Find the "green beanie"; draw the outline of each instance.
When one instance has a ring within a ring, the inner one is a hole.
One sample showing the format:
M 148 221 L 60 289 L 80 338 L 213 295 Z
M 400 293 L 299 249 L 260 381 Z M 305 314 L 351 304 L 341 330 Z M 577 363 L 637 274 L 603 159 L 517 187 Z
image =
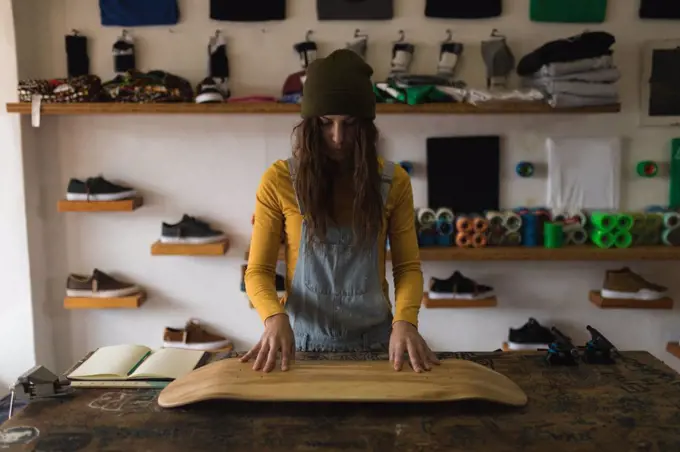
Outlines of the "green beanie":
M 374 70 L 354 51 L 347 49 L 340 49 L 333 52 L 325 58 L 321 58 L 314 61 L 307 67 L 306 79 L 303 87 L 302 106 L 302 117 L 306 118 L 328 115 L 347 115 L 359 118 L 375 118 L 375 110 L 376 100 L 371 79 Z

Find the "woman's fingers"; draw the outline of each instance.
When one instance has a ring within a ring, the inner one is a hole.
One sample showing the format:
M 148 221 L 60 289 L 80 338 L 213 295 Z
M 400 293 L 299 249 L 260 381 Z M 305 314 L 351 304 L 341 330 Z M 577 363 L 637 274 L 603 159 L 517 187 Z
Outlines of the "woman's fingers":
M 269 350 L 269 342 L 263 342 L 260 349 L 253 367 L 253 370 L 261 370 L 263 367 L 265 365 Z
M 289 367 L 289 363 L 292 359 L 292 346 L 286 342 L 284 342 L 284 344 L 282 348 L 281 369 L 283 371 L 287 371 Z
M 280 344 L 275 337 L 271 341 L 264 372 L 270 372 L 275 368 L 278 352 L 280 348 Z
M 412 340 L 408 340 L 407 343 L 408 354 L 410 359 L 411 366 L 415 372 L 419 373 L 423 371 L 423 367 L 418 351 L 417 347 Z
M 255 346 L 248 351 L 240 360 L 243 363 L 248 362 L 252 357 L 256 355 L 262 345 L 259 341 Z
M 428 360 L 432 363 L 436 365 L 440 365 L 441 364 L 440 361 L 436 355 L 430 348 L 426 346 L 427 348 L 427 354 Z
M 395 345 L 393 354 L 394 364 L 394 369 L 397 371 L 401 371 L 403 366 L 404 346 L 403 342 L 399 342 Z
M 423 367 L 427 371 L 431 371 L 431 366 L 429 360 L 429 358 L 427 354 L 426 347 L 423 341 L 418 341 L 416 347 L 418 353 L 419 359 Z

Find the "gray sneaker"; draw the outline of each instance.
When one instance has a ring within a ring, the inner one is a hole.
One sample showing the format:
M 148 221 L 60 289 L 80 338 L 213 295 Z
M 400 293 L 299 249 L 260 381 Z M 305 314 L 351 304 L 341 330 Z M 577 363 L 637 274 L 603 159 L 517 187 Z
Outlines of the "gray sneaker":
M 122 297 L 135 294 L 140 292 L 141 288 L 134 284 L 119 281 L 103 272 L 95 268 L 91 276 L 87 276 L 75 274 L 69 275 L 66 285 L 66 292 L 68 297 L 81 297 L 104 298 Z

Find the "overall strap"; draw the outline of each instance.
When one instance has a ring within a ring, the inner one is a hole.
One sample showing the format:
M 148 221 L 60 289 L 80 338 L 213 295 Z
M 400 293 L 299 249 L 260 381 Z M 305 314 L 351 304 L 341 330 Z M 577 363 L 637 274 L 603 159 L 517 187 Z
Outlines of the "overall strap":
M 385 161 L 383 167 L 381 177 L 381 191 L 383 206 L 387 206 L 387 201 L 393 178 L 396 164 L 390 161 Z
M 304 216 L 304 210 L 301 201 L 295 188 L 295 183 L 297 171 L 296 161 L 294 157 L 290 157 L 288 160 L 289 173 L 291 178 L 292 185 L 295 192 L 296 199 L 300 213 L 300 214 Z

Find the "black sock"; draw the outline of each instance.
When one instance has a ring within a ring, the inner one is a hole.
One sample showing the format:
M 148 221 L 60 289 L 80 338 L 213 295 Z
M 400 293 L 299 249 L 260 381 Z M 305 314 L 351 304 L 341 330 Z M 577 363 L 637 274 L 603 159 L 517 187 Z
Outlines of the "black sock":
M 225 99 L 231 96 L 229 85 L 230 70 L 229 61 L 227 53 L 227 45 L 224 36 L 218 32 L 215 36 L 210 39 L 208 48 L 209 58 L 209 68 L 210 76 L 219 86 Z
M 88 53 L 87 42 L 87 38 L 78 34 L 76 31 L 74 34 L 65 36 L 65 44 L 67 56 L 67 63 L 68 77 L 71 78 L 89 74 L 89 67 L 90 63 Z
M 134 40 L 125 31 L 122 36 L 115 42 L 112 49 L 114 60 L 114 72 L 117 74 L 121 74 L 136 69 L 136 58 Z
M 446 42 L 441 44 L 440 49 L 440 53 L 437 68 L 437 74 L 446 77 L 452 77 L 464 48 L 463 44 L 455 42 Z
M 305 69 L 307 68 L 309 64 L 317 58 L 317 52 L 318 48 L 316 43 L 312 41 L 304 41 L 298 43 L 294 45 L 294 49 L 299 55 L 302 68 Z
M 391 74 L 404 73 L 408 73 L 409 71 L 415 49 L 414 45 L 406 42 L 398 42 L 393 45 L 391 63 Z

